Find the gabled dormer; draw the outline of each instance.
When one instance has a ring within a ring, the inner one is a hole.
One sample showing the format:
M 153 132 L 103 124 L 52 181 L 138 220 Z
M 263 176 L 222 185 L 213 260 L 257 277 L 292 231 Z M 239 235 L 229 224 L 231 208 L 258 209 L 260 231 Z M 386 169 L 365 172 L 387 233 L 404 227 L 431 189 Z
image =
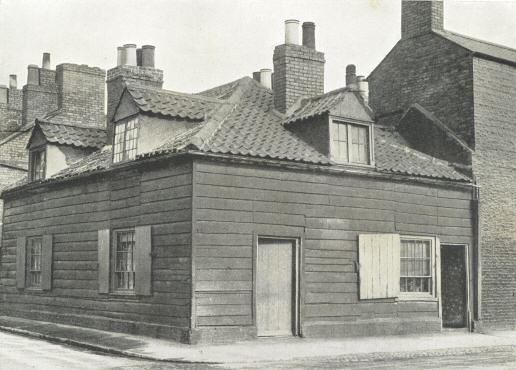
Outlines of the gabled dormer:
M 284 122 L 285 127 L 323 154 L 327 156 L 337 164 L 344 165 L 374 166 L 374 120 L 373 113 L 367 104 L 367 90 L 363 78 L 359 77 L 352 80 L 347 87 L 313 97 L 300 99 L 289 111 Z
M 217 108 L 224 104 L 219 100 L 192 94 L 186 94 L 155 88 L 132 85 L 128 85 L 122 94 L 113 116 L 114 133 L 113 138 L 113 163 L 119 163 L 135 159 L 139 155 L 153 151 L 174 138 L 206 121 Z
M 47 122 L 43 120 L 36 120 L 35 126 L 32 130 L 27 146 L 29 153 L 29 181 L 37 181 L 46 179 L 66 168 L 71 164 L 99 149 L 105 145 L 106 138 L 106 134 L 105 130 L 88 127 L 83 127 Z

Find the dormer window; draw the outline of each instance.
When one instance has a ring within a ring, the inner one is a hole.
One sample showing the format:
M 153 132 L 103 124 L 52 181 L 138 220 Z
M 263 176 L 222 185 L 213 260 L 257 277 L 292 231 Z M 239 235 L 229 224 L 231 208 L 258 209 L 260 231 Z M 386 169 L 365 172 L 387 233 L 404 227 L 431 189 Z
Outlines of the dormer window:
M 46 151 L 44 146 L 36 149 L 32 149 L 30 152 L 30 177 L 31 181 L 41 180 L 45 178 L 46 158 Z
M 334 161 L 338 163 L 345 164 L 372 165 L 372 125 L 368 123 L 349 122 L 333 118 L 330 120 L 331 128 L 330 132 L 331 152 L 331 156 Z
M 136 156 L 137 141 L 138 129 L 138 122 L 137 118 L 134 118 L 123 122 L 117 123 L 115 127 L 115 131 L 113 151 L 113 162 L 119 162 L 134 159 Z

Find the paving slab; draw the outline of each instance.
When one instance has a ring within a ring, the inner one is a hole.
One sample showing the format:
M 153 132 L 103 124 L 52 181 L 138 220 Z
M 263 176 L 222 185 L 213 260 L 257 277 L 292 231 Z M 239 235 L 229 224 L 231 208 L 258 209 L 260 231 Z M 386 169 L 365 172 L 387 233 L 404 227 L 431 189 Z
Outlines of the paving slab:
M 229 364 L 280 361 L 289 361 L 302 358 L 331 357 L 345 357 L 352 361 L 364 361 L 364 359 L 395 358 L 415 358 L 419 356 L 435 356 L 459 353 L 479 353 L 492 350 L 516 349 L 516 331 L 501 331 L 485 333 L 474 333 L 447 331 L 443 333 L 428 335 L 392 336 L 328 339 L 302 338 L 295 337 L 285 338 L 265 338 L 228 344 L 208 345 L 189 345 L 167 340 L 98 330 L 73 326 L 0 316 L 0 329 L 11 332 L 69 344 L 114 354 L 160 361 L 202 363 L 220 363 Z

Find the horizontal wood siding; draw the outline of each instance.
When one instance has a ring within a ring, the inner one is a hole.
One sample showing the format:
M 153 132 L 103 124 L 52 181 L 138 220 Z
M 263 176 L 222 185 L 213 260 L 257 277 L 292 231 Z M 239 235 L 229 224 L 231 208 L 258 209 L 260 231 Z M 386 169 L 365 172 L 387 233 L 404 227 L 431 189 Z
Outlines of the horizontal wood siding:
M 73 315 L 80 317 L 100 317 L 118 320 L 164 325 L 188 329 L 190 325 L 191 307 L 191 206 L 192 178 L 191 161 L 164 165 L 148 165 L 137 170 L 123 170 L 95 179 L 90 179 L 70 184 L 51 186 L 37 194 L 5 200 L 4 234 L 0 272 L 0 309 L 31 317 L 33 312 L 51 312 L 58 316 Z M 151 295 L 134 297 L 99 294 L 98 277 L 98 230 L 141 226 L 152 225 L 152 264 Z M 53 235 L 53 255 L 52 290 L 43 292 L 32 292 L 16 289 L 16 238 L 35 235 Z
M 222 164 L 204 161 L 195 163 L 193 206 L 194 221 L 195 309 L 197 327 L 213 326 L 254 325 L 253 312 L 253 237 L 257 235 L 291 237 L 303 234 L 302 319 L 303 324 L 325 321 L 352 321 L 360 319 L 438 317 L 437 302 L 396 302 L 392 299 L 359 301 L 357 268 L 358 233 L 395 233 L 439 236 L 442 243 L 471 243 L 472 236 L 470 202 L 471 196 L 469 190 L 450 190 L 429 185 L 405 183 L 347 175 L 329 175 L 246 166 Z

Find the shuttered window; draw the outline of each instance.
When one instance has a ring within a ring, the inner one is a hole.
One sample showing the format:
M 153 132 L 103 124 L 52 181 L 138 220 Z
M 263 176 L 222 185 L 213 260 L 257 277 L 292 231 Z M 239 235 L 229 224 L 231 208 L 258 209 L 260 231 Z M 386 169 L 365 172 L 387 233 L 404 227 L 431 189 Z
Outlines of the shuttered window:
M 42 290 L 50 290 L 52 279 L 52 235 L 44 235 L 46 236 L 30 237 L 31 238 L 21 237 L 17 239 L 17 270 L 16 274 L 17 286 L 20 289 L 26 288 Z
M 400 289 L 400 236 L 397 234 L 361 234 L 359 237 L 359 259 L 360 299 L 373 299 L 398 297 Z
M 439 274 L 439 255 L 435 248 L 439 243 L 439 239 L 430 237 L 401 237 L 397 234 L 360 234 L 359 239 L 359 259 L 360 299 L 371 299 L 399 297 L 406 299 L 435 297 L 437 293 L 436 286 L 436 281 Z
M 114 231 L 112 237 L 110 237 L 110 230 L 99 230 L 98 239 L 99 293 L 151 295 L 151 226 L 145 226 L 132 229 L 118 230 Z

